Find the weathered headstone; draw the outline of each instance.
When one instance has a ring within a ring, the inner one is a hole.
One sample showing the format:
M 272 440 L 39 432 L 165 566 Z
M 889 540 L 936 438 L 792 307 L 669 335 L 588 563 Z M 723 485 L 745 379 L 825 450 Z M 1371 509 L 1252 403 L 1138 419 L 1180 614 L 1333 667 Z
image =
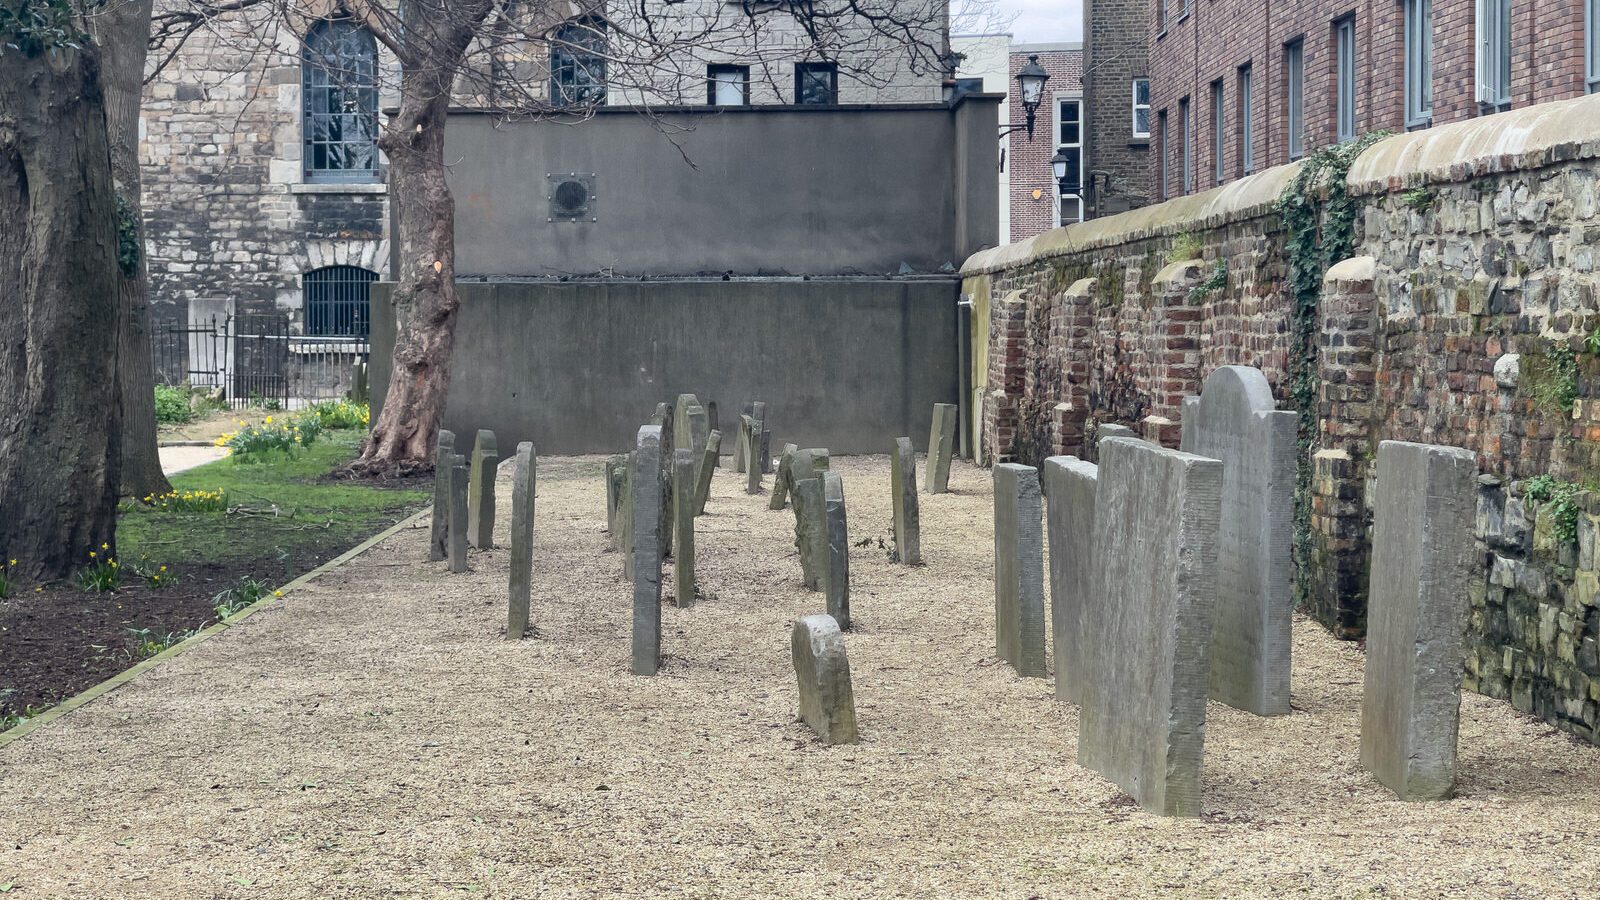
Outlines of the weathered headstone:
M 637 675 L 654 675 L 659 670 L 661 641 L 661 618 L 660 605 L 662 562 L 660 522 L 661 484 L 660 455 L 662 440 L 661 426 L 647 425 L 638 430 L 631 487 L 632 508 L 633 618 L 631 672 Z
M 536 458 L 532 442 L 522 442 L 517 446 L 513 476 L 512 513 L 510 542 L 510 575 L 507 638 L 513 640 L 521 639 L 526 633 L 530 614 L 536 484 Z
M 792 493 L 794 484 L 803 479 L 819 477 L 819 473 L 830 468 L 830 454 L 826 448 L 809 448 L 795 451 L 791 456 L 791 469 L 788 481 Z
M 655 411 L 648 424 L 660 426 L 661 430 L 659 453 L 661 465 L 660 480 L 661 496 L 658 508 L 660 515 L 659 531 L 660 539 L 660 548 L 663 558 L 669 557 L 673 551 L 672 462 L 674 447 L 674 429 L 673 406 L 661 401 Z
M 995 614 L 997 655 L 1008 663 L 1023 677 L 1046 677 L 1043 566 L 1043 514 L 1038 473 L 1033 467 L 1012 463 L 994 466 Z
M 695 574 L 694 509 L 697 463 L 692 450 L 680 447 L 674 451 L 673 506 L 675 521 L 675 546 L 674 555 L 675 597 L 676 605 L 681 608 L 693 605 L 696 598 Z
M 746 463 L 745 473 L 747 477 L 745 490 L 747 494 L 760 494 L 762 487 L 762 474 L 763 468 L 759 461 L 761 454 L 761 434 L 758 423 L 751 417 L 744 415 L 741 419 L 741 431 L 745 444 L 745 450 L 742 455 Z
M 789 494 L 791 490 L 790 480 L 792 456 L 798 449 L 797 445 L 785 442 L 775 475 L 773 488 L 769 505 L 769 510 L 782 510 L 787 506 Z
M 364 361 L 358 361 L 353 365 L 352 374 L 352 381 L 349 398 L 353 404 L 366 405 L 370 402 L 370 383 L 369 364 Z
M 718 405 L 716 401 L 708 401 L 705 405 L 708 422 L 708 433 L 713 432 L 721 433 Z M 715 467 L 720 467 L 720 457 L 716 457 Z
M 808 590 L 823 591 L 827 562 L 827 537 L 825 495 L 822 471 L 811 477 L 795 482 L 793 492 L 795 520 L 795 542 L 801 565 L 803 584 Z
M 1200 396 L 1184 398 L 1180 449 L 1223 462 L 1222 511 L 1217 539 L 1218 567 L 1217 600 L 1211 647 L 1210 696 L 1222 703 L 1260 715 L 1283 715 L 1290 712 L 1293 498 L 1296 474 L 1297 418 L 1294 412 L 1278 411 L 1264 373 L 1244 366 L 1223 366 L 1206 377 Z
M 1142 439 L 1134 429 L 1124 425 L 1113 423 L 1099 423 L 1095 428 L 1092 434 L 1092 445 L 1085 448 L 1086 454 L 1091 462 L 1097 462 L 1099 458 L 1098 451 L 1099 444 L 1103 441 L 1115 437 L 1124 437 L 1134 439 Z
M 841 630 L 834 618 L 828 615 L 813 615 L 798 619 L 792 631 L 792 657 L 798 683 L 800 717 L 828 745 L 855 743 L 858 739 L 853 695 L 848 660 Z
M 696 516 L 704 515 L 709 496 L 714 471 L 716 467 L 722 440 L 721 431 L 711 430 L 696 473 L 696 483 L 694 503 L 694 512 Z
M 948 492 L 948 479 L 953 456 L 958 407 L 954 404 L 936 403 L 934 407 L 927 453 L 926 474 L 926 491 L 932 495 Z
M 465 573 L 468 569 L 467 561 L 469 506 L 469 469 L 465 456 L 455 453 L 451 458 L 449 522 L 448 535 L 448 570 L 452 573 Z
M 627 454 L 618 454 L 609 457 L 605 464 L 607 514 L 609 545 L 614 551 L 622 549 L 621 540 L 624 530 L 620 515 L 623 508 L 627 482 L 628 458 Z
M 493 548 L 493 533 L 495 518 L 495 487 L 498 459 L 497 441 L 493 430 L 481 429 L 477 432 L 470 464 L 470 479 L 468 499 L 469 513 L 467 540 L 472 549 L 487 550 Z
M 430 538 L 430 561 L 444 561 L 448 554 L 448 544 L 451 486 L 451 478 L 453 466 L 455 437 L 452 431 L 442 430 L 438 434 L 435 462 L 435 476 Z
M 1146 809 L 1165 815 L 1198 816 L 1210 661 L 1208 652 L 1216 587 L 1216 535 L 1220 511 L 1222 463 L 1137 440 L 1116 437 L 1101 442 L 1095 506 L 1095 601 L 1085 612 L 1085 640 L 1096 642 L 1094 677 L 1085 684 L 1078 749 L 1080 763 L 1107 776 Z
M 849 536 L 842 476 L 832 471 L 826 471 L 822 474 L 825 509 L 825 526 L 827 545 L 826 606 L 828 614 L 834 618 L 841 630 L 850 630 L 850 611 Z
M 746 431 L 748 424 L 747 419 L 753 417 L 755 405 L 753 402 L 746 402 L 743 407 L 738 422 L 735 438 L 734 459 L 734 470 L 738 473 L 746 473 L 746 455 L 748 448 Z
M 764 430 L 760 433 L 759 448 L 759 468 L 762 475 L 772 474 L 771 449 L 771 431 Z
M 1462 638 L 1468 612 L 1468 583 L 1477 570 L 1474 538 L 1476 462 L 1472 452 L 1458 448 L 1384 440 L 1378 448 L 1361 737 L 1361 763 L 1402 800 L 1446 799 L 1452 795 L 1456 768 L 1461 683 L 1463 676 Z
M 1048 497 L 1047 512 L 1050 569 L 1051 628 L 1055 666 L 1055 697 L 1083 705 L 1083 686 L 1096 670 L 1092 657 L 1097 648 L 1085 628 L 1084 613 L 1098 599 L 1093 580 L 1095 564 L 1093 552 L 1097 466 L 1071 456 L 1058 456 L 1045 459 L 1041 486 Z
M 895 452 L 891 458 L 892 504 L 894 534 L 898 561 L 905 565 L 921 565 L 920 542 L 920 517 L 916 487 L 915 457 L 910 438 L 897 438 Z
M 686 393 L 678 395 L 674 416 L 674 448 L 683 448 L 690 449 L 697 466 L 706 445 L 710 429 L 708 414 L 695 395 Z
M 631 583 L 634 576 L 633 530 L 634 526 L 634 497 L 633 484 L 635 475 L 637 451 L 633 451 L 626 455 L 625 475 L 622 485 L 624 492 L 619 512 L 619 529 L 620 533 L 618 549 L 622 551 L 623 560 L 624 578 Z

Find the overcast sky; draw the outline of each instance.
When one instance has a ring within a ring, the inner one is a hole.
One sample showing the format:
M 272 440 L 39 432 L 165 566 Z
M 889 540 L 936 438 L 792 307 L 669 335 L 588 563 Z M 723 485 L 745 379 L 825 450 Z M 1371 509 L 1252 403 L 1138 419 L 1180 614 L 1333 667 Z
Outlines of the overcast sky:
M 994 0 L 1001 22 L 1011 15 L 1016 17 L 1007 29 L 1018 43 L 1037 43 L 1081 40 L 1082 18 L 1082 0 Z

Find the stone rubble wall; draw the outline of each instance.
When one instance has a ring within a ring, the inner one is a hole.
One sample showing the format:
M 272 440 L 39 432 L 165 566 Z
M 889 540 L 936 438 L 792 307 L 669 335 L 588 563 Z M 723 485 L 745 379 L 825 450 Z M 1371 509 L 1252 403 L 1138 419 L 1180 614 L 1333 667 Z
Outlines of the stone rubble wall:
M 1461 446 L 1475 453 L 1481 476 L 1476 546 L 1482 573 L 1471 581 L 1465 685 L 1600 743 L 1600 572 L 1596 559 L 1600 491 L 1600 356 L 1600 97 L 1585 97 L 1387 138 L 1367 150 L 1351 167 L 1345 185 L 1359 201 L 1353 256 L 1327 271 L 1317 308 L 1315 442 L 1307 448 L 1306 551 L 1297 573 L 1301 606 L 1343 638 L 1363 635 L 1376 446 L 1386 438 Z M 1233 364 L 1262 368 L 1282 408 L 1294 409 L 1288 378 L 1292 314 L 1285 232 L 1272 206 L 1299 171 L 1294 163 L 1210 191 L 1067 228 L 975 255 L 963 267 L 964 295 L 973 302 L 975 340 L 988 339 L 973 363 L 982 398 L 984 460 L 1037 463 L 1050 454 L 1078 454 L 1098 423 L 1122 423 L 1148 438 L 1176 447 L 1181 402 L 1217 366 Z M 1540 501 L 1528 480 L 1550 475 L 1565 493 Z M 1218 264 L 1226 267 L 1226 285 L 1214 288 Z

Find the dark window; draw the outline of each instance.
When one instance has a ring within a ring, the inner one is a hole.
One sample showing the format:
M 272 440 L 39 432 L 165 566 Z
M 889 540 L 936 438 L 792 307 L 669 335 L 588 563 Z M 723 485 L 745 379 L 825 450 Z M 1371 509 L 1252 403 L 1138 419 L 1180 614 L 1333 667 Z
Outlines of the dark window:
M 604 20 L 590 17 L 561 25 L 552 33 L 549 50 L 551 70 L 550 96 L 553 105 L 604 105 L 606 100 L 606 55 L 608 51 L 607 28 Z
M 709 65 L 707 71 L 708 95 L 708 104 L 715 106 L 740 106 L 749 104 L 749 83 L 750 71 L 748 66 L 730 65 Z
M 833 63 L 797 63 L 795 67 L 795 103 L 802 105 L 831 105 L 838 103 L 837 66 Z
M 1212 139 L 1213 167 L 1214 184 L 1219 186 L 1225 182 L 1225 123 L 1224 84 L 1220 79 L 1211 83 L 1212 123 L 1213 134 Z
M 1335 24 L 1337 68 L 1336 116 L 1337 138 L 1340 143 L 1355 139 L 1356 133 L 1355 101 L 1356 97 L 1356 44 L 1355 21 L 1353 17 L 1347 17 Z
M 1182 144 L 1181 149 L 1181 164 L 1182 186 L 1184 194 L 1192 193 L 1194 189 L 1193 176 L 1193 161 L 1192 122 L 1190 111 L 1190 101 L 1188 97 L 1183 97 L 1179 103 L 1179 112 Z
M 322 182 L 372 182 L 379 179 L 377 136 L 378 101 L 375 40 L 366 29 L 348 19 L 318 21 L 306 35 L 302 58 L 303 96 L 303 163 L 306 180 Z
M 1431 123 L 1433 108 L 1432 85 L 1432 53 L 1433 45 L 1432 0 L 1405 0 L 1405 52 L 1404 56 L 1405 96 L 1405 123 L 1408 128 L 1428 127 Z
M 1240 164 L 1242 174 L 1250 174 L 1255 170 L 1254 147 L 1254 123 L 1253 119 L 1252 66 L 1248 64 L 1238 69 L 1238 97 L 1240 124 Z
M 1304 91 L 1304 39 L 1297 39 L 1285 45 L 1287 146 L 1290 159 L 1299 159 L 1305 154 Z
M 368 338 L 370 330 L 368 296 L 370 283 L 378 278 L 376 273 L 359 267 L 338 265 L 307 272 L 301 277 L 304 306 L 304 334 L 311 336 Z
M 1159 200 L 1165 200 L 1169 198 L 1168 177 L 1169 167 L 1167 121 L 1167 113 L 1164 109 L 1157 113 L 1157 188 Z
M 969 94 L 982 93 L 984 89 L 983 78 L 957 78 L 954 82 L 950 102 L 953 103 Z

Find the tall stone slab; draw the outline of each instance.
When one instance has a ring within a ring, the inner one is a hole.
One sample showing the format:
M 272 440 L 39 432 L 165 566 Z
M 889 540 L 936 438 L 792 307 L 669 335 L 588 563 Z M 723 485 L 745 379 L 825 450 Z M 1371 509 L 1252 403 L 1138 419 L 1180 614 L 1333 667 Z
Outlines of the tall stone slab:
M 1216 595 L 1216 536 L 1221 503 L 1222 463 L 1134 439 L 1118 438 L 1101 441 L 1096 495 L 1094 552 L 1097 598 L 1086 614 L 1086 639 L 1095 642 L 1095 676 L 1085 686 L 1078 747 L 1080 763 L 1104 774 L 1147 810 L 1173 816 L 1198 816 L 1210 662 L 1208 653 Z
M 658 455 L 661 463 L 660 480 L 661 496 L 658 508 L 660 514 L 659 533 L 659 547 L 663 558 L 670 556 L 674 546 L 673 538 L 674 522 L 672 510 L 672 462 L 674 448 L 674 431 L 673 406 L 663 402 L 658 404 L 656 412 L 648 423 L 662 428 Z
M 748 449 L 746 429 L 748 428 L 747 418 L 753 418 L 755 407 L 754 402 L 748 402 L 743 405 L 735 434 L 734 461 L 734 471 L 741 474 L 746 472 L 746 454 Z
M 760 464 L 762 437 L 758 422 L 750 416 L 742 416 L 740 432 L 746 445 L 742 456 L 745 462 L 746 485 L 745 490 L 747 494 L 755 495 L 761 493 L 763 466 Z
M 822 474 L 824 493 L 825 515 L 825 529 L 827 544 L 825 589 L 827 613 L 834 618 L 841 630 L 850 630 L 849 536 L 842 476 L 832 471 L 826 471 Z
M 660 609 L 662 560 L 661 510 L 662 482 L 660 455 L 662 443 L 662 426 L 648 425 L 639 429 L 634 453 L 631 486 L 632 509 L 633 613 L 631 672 L 637 675 L 655 675 L 659 669 L 661 642 L 661 613 Z
M 1041 487 L 1047 498 L 1051 626 L 1055 671 L 1055 699 L 1084 705 L 1083 687 L 1097 670 L 1092 656 L 1098 648 L 1086 629 L 1085 615 L 1099 597 L 1093 582 L 1095 569 L 1094 542 L 1097 466 L 1069 455 L 1046 458 L 1043 468 Z
M 926 474 L 926 491 L 931 494 L 948 493 L 948 480 L 954 449 L 958 407 L 953 404 L 937 403 L 934 407 L 927 453 Z
M 793 493 L 795 520 L 795 542 L 801 565 L 803 585 L 810 590 L 823 591 L 827 574 L 827 556 L 828 552 L 824 472 L 818 471 L 814 476 L 795 482 Z
M 1218 564 L 1217 601 L 1211 648 L 1210 696 L 1222 703 L 1260 715 L 1284 715 L 1290 713 L 1293 505 L 1297 447 L 1297 415 L 1277 408 L 1269 383 L 1260 369 L 1226 365 L 1213 371 L 1204 381 L 1201 396 L 1184 398 L 1180 449 L 1223 462 L 1222 510 L 1217 541 Z
M 996 653 L 1022 677 L 1046 677 L 1043 556 L 1044 547 L 1042 502 L 1038 472 L 1035 468 L 1013 463 L 996 465 L 993 471 L 994 505 Z
M 1461 682 L 1463 677 L 1462 636 L 1469 610 L 1468 583 L 1478 570 L 1474 540 L 1476 463 L 1473 454 L 1464 449 L 1384 440 L 1378 448 L 1361 737 L 1361 763 L 1402 800 L 1446 799 L 1452 795 L 1455 777 Z
M 785 443 L 775 475 L 773 488 L 769 502 L 769 510 L 783 510 L 787 505 L 791 486 L 790 482 L 792 457 L 799 448 L 794 443 Z
M 628 457 L 625 453 L 610 456 L 605 463 L 607 526 L 609 545 L 612 550 L 622 549 L 620 541 L 624 530 L 620 517 L 626 490 L 628 467 Z
M 674 553 L 675 601 L 679 608 L 692 606 L 696 598 L 694 527 L 694 511 L 697 462 L 692 449 L 680 447 L 674 451 L 673 473 L 673 500 L 675 548 Z
M 697 465 L 705 448 L 710 429 L 709 416 L 694 393 L 678 394 L 674 410 L 674 448 L 689 448 Z
M 793 491 L 793 485 L 799 481 L 809 478 L 819 477 L 820 472 L 828 470 L 830 465 L 830 454 L 826 448 L 808 448 L 795 451 L 791 456 L 791 468 L 789 480 L 790 490 Z
M 833 617 L 828 615 L 813 615 L 801 618 L 794 624 L 791 641 L 792 657 L 798 684 L 800 718 L 828 745 L 857 743 L 858 735 L 849 665 L 841 629 Z
M 1133 429 L 1124 425 L 1113 423 L 1101 423 L 1095 426 L 1091 436 L 1091 440 L 1085 442 L 1094 445 L 1085 448 L 1086 455 L 1090 462 L 1099 462 L 1098 448 L 1101 441 L 1116 437 L 1123 437 L 1139 439 L 1139 434 Z
M 771 430 L 762 430 L 760 434 L 758 459 L 760 474 L 767 475 L 772 473 L 771 450 Z
M 455 442 L 455 435 L 450 430 L 440 430 L 436 446 L 434 490 L 430 537 L 430 560 L 435 562 L 446 560 L 448 553 L 448 542 L 451 488 Z
M 448 570 L 452 573 L 463 573 L 467 571 L 469 506 L 469 469 L 466 456 L 454 453 L 451 458 L 449 523 L 448 536 Z
M 709 434 L 696 474 L 696 483 L 694 501 L 694 515 L 699 516 L 704 515 L 709 496 L 713 475 L 717 465 L 723 435 L 717 430 L 712 430 Z
M 634 500 L 633 484 L 636 465 L 636 452 L 630 452 L 626 457 L 625 477 L 623 481 L 624 494 L 619 512 L 619 523 L 620 535 L 618 543 L 623 557 L 624 578 L 631 582 L 634 576 L 633 532 Z
M 496 437 L 493 431 L 481 428 L 477 433 L 470 463 L 468 504 L 469 508 L 467 539 L 472 548 L 486 550 L 493 548 L 493 534 L 495 518 L 495 485 L 499 458 Z
M 510 573 L 507 639 L 516 640 L 526 636 L 530 615 L 536 485 L 536 458 L 533 443 L 523 442 L 517 445 L 513 476 L 512 513 L 510 541 Z
M 891 458 L 892 504 L 894 534 L 898 561 L 905 565 L 918 565 L 922 562 L 920 550 L 920 515 L 916 485 L 915 454 L 909 437 L 897 438 L 895 450 Z

